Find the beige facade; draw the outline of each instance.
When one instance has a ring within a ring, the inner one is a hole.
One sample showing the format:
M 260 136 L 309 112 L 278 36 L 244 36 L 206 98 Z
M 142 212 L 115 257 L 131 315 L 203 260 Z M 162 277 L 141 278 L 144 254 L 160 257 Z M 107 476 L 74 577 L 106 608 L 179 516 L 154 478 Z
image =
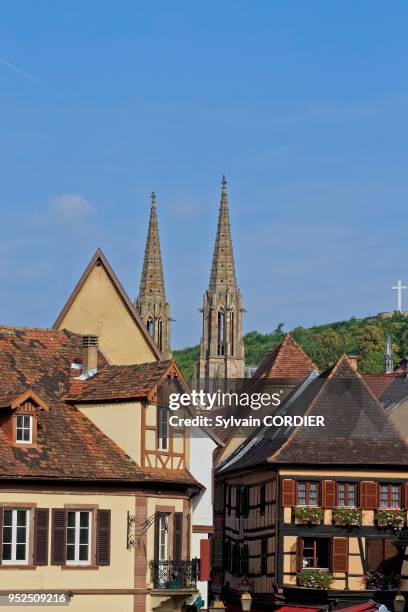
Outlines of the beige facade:
M 98 335 L 100 348 L 110 363 L 119 365 L 151 362 L 160 358 L 161 354 L 153 339 L 149 335 L 135 308 L 127 296 L 102 253 L 98 250 L 55 323 L 54 328 L 59 330 L 64 329 L 83 335 Z

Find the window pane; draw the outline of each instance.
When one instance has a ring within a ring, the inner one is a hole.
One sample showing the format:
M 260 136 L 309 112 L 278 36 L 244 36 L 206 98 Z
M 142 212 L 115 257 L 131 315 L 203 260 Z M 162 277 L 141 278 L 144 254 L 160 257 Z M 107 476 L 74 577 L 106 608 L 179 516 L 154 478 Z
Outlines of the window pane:
M 7 526 L 11 526 L 12 524 L 12 510 L 8 509 L 4 510 L 4 525 Z
M 88 527 L 89 523 L 89 512 L 81 512 L 80 515 L 80 526 L 83 527 Z
M 11 544 L 3 544 L 3 560 L 5 560 L 7 561 L 11 560 Z
M 385 507 L 389 506 L 388 505 L 388 486 L 386 485 L 380 485 L 380 506 Z
M 69 513 L 68 511 L 68 521 L 67 523 L 69 527 L 74 527 L 75 525 L 75 512 L 70 511 Z
M 394 484 L 391 488 L 391 506 L 395 508 L 400 506 L 400 495 L 399 486 Z
M 17 513 L 17 525 L 20 526 L 26 526 L 26 522 L 27 512 L 26 510 L 18 510 Z
M 30 434 L 29 429 L 24 429 L 23 432 L 23 441 L 27 442 L 30 441 Z
M 355 506 L 355 485 L 352 484 L 348 486 L 348 505 L 351 506 Z
M 17 561 L 21 561 L 25 560 L 26 547 L 25 544 L 17 544 L 16 547 L 16 559 Z
M 86 545 L 82 545 L 80 546 L 79 555 L 79 560 L 82 561 L 87 561 L 88 559 L 88 546 Z
M 67 543 L 70 544 L 74 544 L 75 542 L 75 530 L 72 528 L 68 528 L 67 531 Z
M 67 560 L 70 561 L 74 561 L 75 559 L 75 549 L 74 545 L 68 544 L 67 547 Z
M 80 532 L 80 544 L 88 544 L 88 529 L 81 529 Z
M 26 541 L 26 528 L 24 527 L 18 527 L 17 530 L 17 543 L 25 543 Z
M 3 530 L 3 543 L 8 544 L 12 542 L 12 528 L 10 527 L 4 527 Z
M 24 423 L 22 415 L 17 415 L 16 420 L 16 424 L 17 428 L 22 428 Z
M 298 504 L 301 505 L 306 505 L 306 484 L 304 483 L 298 483 Z
M 317 498 L 318 500 L 317 491 L 317 483 L 313 482 L 310 483 L 309 503 L 312 505 L 317 505 Z

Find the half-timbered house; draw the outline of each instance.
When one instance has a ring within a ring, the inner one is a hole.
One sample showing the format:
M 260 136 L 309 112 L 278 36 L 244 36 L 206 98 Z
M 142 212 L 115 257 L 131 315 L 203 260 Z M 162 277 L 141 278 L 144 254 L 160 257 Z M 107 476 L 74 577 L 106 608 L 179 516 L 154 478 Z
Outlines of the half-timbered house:
M 405 540 L 401 536 L 407 523 L 408 495 L 408 447 L 348 357 L 343 357 L 337 364 L 322 374 L 312 373 L 290 393 L 274 414 L 283 416 L 320 416 L 324 418 L 324 427 L 288 424 L 281 427 L 261 427 L 247 438 L 235 452 L 217 466 L 215 498 L 215 536 L 213 551 L 213 592 L 221 593 L 225 601 L 237 601 L 243 578 L 250 580 L 255 610 L 274 602 L 276 593 L 296 603 L 331 601 L 332 607 L 346 600 L 366 599 L 390 588 L 408 589 L 408 568 L 404 562 Z

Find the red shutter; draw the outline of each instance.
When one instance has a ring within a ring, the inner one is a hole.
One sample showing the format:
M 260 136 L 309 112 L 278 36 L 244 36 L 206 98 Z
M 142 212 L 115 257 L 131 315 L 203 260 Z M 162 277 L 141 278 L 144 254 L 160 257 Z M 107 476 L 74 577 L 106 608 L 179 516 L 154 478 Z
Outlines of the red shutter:
M 110 551 L 111 529 L 111 509 L 107 510 L 97 510 L 96 541 L 96 564 L 99 566 L 105 566 L 110 565 Z
M 382 565 L 384 559 L 383 557 L 384 553 L 383 540 L 381 539 L 367 539 L 367 563 L 369 571 L 376 571 L 380 569 Z
M 2 559 L 2 548 L 3 530 L 3 511 L 4 511 L 3 507 L 0 507 L 0 563 Z
M 322 502 L 323 508 L 331 509 L 335 507 L 336 503 L 336 485 L 335 481 L 329 480 L 323 480 L 322 487 Z
M 66 531 L 67 511 L 64 509 L 52 509 L 52 534 L 51 565 L 65 565 L 66 561 Z
M 301 537 L 297 537 L 296 546 L 296 568 L 297 572 L 300 572 L 303 568 L 303 551 L 304 543 L 302 538 Z
M 348 538 L 340 537 L 333 537 L 332 560 L 332 570 L 335 572 L 348 572 Z
M 200 542 L 200 572 L 199 581 L 210 581 L 210 569 L 211 547 L 211 541 L 208 539 L 201 539 Z
M 295 506 L 295 484 L 294 480 L 290 479 L 282 479 L 282 507 L 291 507 Z
M 183 512 L 175 512 L 173 516 L 173 559 L 176 561 L 181 561 L 182 559 L 183 553 L 182 549 L 183 545 Z
M 43 565 L 48 565 L 48 546 L 49 524 L 49 508 L 35 508 L 34 523 L 34 536 L 33 559 L 33 564 L 38 566 Z
M 360 504 L 362 509 L 371 510 L 375 510 L 378 506 L 378 486 L 376 482 L 370 481 L 362 481 L 360 484 Z

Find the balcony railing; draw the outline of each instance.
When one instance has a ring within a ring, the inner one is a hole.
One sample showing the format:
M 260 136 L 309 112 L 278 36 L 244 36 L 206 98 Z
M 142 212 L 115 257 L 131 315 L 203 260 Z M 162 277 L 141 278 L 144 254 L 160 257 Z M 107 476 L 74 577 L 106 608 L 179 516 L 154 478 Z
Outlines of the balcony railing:
M 151 573 L 151 579 L 153 584 L 153 588 L 158 589 L 192 589 L 196 588 L 199 572 L 199 559 L 194 559 L 190 561 L 150 561 Z

